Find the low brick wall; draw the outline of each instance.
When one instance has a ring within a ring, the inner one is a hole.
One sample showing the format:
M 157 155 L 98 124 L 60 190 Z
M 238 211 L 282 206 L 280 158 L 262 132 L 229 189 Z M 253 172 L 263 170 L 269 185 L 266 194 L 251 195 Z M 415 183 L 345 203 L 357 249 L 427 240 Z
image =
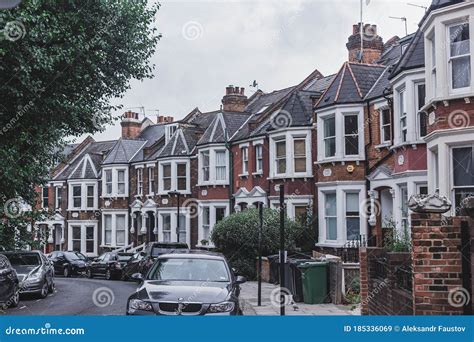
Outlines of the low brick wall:
M 361 286 L 361 313 L 365 315 L 413 315 L 410 268 L 411 269 L 411 253 L 387 253 L 384 249 L 375 247 L 369 247 L 360 249 L 360 260 L 361 268 L 360 272 Z
M 463 286 L 462 277 L 462 255 L 460 250 L 461 242 L 461 227 L 462 221 L 467 219 L 460 217 L 446 218 L 439 214 L 412 214 L 412 226 L 414 285 L 414 315 L 461 315 L 464 311 L 463 307 L 453 303 L 453 299 L 456 294 L 461 294 L 460 290 Z

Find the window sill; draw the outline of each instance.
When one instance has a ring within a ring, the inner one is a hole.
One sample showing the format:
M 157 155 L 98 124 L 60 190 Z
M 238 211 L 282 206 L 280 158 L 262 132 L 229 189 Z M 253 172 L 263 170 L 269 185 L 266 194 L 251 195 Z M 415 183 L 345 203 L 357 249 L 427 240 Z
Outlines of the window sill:
M 223 186 L 227 186 L 230 184 L 227 182 L 217 181 L 219 182 L 212 182 L 200 183 L 195 186 L 204 187 L 208 187 Z
M 257 172 L 253 172 L 252 175 L 255 176 L 263 176 L 263 171 L 255 171 Z
M 336 242 L 324 242 L 322 243 L 316 243 L 315 246 L 318 247 L 336 248 L 342 248 L 344 247 L 344 243 Z
M 241 178 L 248 178 L 249 177 L 249 173 L 245 173 L 237 175 Z
M 405 148 L 407 147 L 419 145 L 426 144 L 426 142 L 421 140 L 416 140 L 416 141 L 400 143 L 395 144 L 389 148 L 392 150 L 393 150 L 401 148 Z
M 96 208 L 69 208 L 68 207 L 67 212 L 84 212 L 97 211 L 100 209 Z
M 352 156 L 350 157 L 339 157 L 335 158 L 319 159 L 316 162 L 317 165 L 323 164 L 336 163 L 355 162 L 361 162 L 366 160 L 363 157 L 359 156 Z
M 160 192 L 159 191 L 156 195 L 160 196 L 175 197 L 174 195 L 169 195 L 169 192 L 173 191 L 171 189 L 170 191 Z M 180 195 L 184 196 L 191 195 L 191 191 L 186 190 L 186 191 L 177 190 L 180 194 Z
M 383 143 L 375 146 L 375 149 L 379 149 L 378 150 L 386 148 L 388 149 L 393 145 L 389 142 L 387 143 Z
M 273 180 L 290 179 L 302 179 L 313 178 L 313 175 L 311 174 L 287 174 L 285 175 L 277 175 L 270 177 L 267 178 L 267 180 Z
M 106 199 L 122 198 L 126 198 L 130 196 L 127 194 L 113 195 L 115 194 L 109 194 L 107 195 L 103 195 L 99 198 Z

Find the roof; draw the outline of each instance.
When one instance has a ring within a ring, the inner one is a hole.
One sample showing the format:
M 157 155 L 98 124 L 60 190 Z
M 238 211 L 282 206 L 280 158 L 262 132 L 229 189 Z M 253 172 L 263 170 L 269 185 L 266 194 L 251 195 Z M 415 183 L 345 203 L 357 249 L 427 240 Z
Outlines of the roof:
M 118 142 L 115 140 L 113 141 L 93 142 L 88 145 L 73 159 L 66 165 L 62 172 L 57 175 L 54 179 L 56 180 L 77 179 L 92 179 L 97 178 L 93 171 L 94 167 L 99 174 L 104 154 L 105 156 L 114 146 Z
M 370 90 L 385 70 L 384 66 L 373 64 L 364 64 L 345 62 L 329 87 L 323 95 L 317 105 L 317 108 L 322 108 L 334 105 L 341 104 L 355 103 L 362 102 Z
M 144 161 L 149 159 L 145 155 L 145 149 L 149 149 L 159 141 L 164 139 L 165 133 L 165 129 L 166 125 L 160 124 L 154 124 L 156 125 L 151 125 L 147 127 L 142 131 L 138 137 L 138 139 L 146 141 L 145 145 L 140 148 L 135 155 L 131 161 L 133 163 Z M 155 148 L 150 149 L 152 150 L 156 149 L 160 150 L 164 146 L 158 146 Z
M 228 138 L 232 137 L 237 131 L 243 125 L 247 122 L 250 117 L 250 114 L 246 112 L 232 112 L 222 111 L 215 115 L 213 122 L 211 123 L 197 143 L 199 145 L 214 143 L 224 143 L 226 139 L 225 135 L 227 131 Z
M 202 129 L 192 126 L 183 126 L 185 125 L 179 127 L 166 144 L 161 151 L 154 156 L 154 158 L 176 157 L 183 156 L 187 156 L 191 154 L 195 147 L 197 143 L 199 137 L 202 133 Z
M 146 141 L 140 140 L 131 140 L 119 139 L 115 145 L 112 149 L 107 155 L 102 164 L 124 164 L 129 163 L 136 154 L 146 143 Z
M 423 31 L 419 30 L 415 33 L 413 38 L 399 62 L 395 66 L 393 70 L 390 75 L 390 80 L 396 76 L 404 71 L 424 67 L 425 65 L 424 40 L 424 36 Z

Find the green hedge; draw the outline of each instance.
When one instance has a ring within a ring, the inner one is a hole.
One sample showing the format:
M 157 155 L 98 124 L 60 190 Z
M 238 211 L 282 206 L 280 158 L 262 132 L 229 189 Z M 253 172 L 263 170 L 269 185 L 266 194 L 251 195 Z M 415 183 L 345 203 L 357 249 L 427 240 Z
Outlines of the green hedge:
M 225 255 L 233 268 L 237 269 L 240 275 L 244 275 L 250 279 L 255 279 L 256 275 L 256 259 L 258 251 L 259 214 L 257 209 L 247 209 L 245 211 L 231 215 L 215 225 L 212 234 L 211 239 L 218 250 Z M 262 255 L 264 256 L 278 253 L 280 240 L 280 224 L 279 211 L 271 209 L 264 209 L 264 221 L 262 239 Z M 310 246 L 314 243 L 314 235 L 309 227 L 285 218 L 285 232 L 286 250 L 290 252 L 295 251 L 304 242 Z

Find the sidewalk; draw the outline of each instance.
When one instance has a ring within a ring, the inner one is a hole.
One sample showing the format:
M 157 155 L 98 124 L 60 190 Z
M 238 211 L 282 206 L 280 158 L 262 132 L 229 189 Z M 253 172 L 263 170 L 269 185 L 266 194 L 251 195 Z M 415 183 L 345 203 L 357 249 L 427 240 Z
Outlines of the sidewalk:
M 242 309 L 244 315 L 273 316 L 280 314 L 280 306 L 272 304 L 271 298 L 271 294 L 274 289 L 278 288 L 278 286 L 268 283 L 262 282 L 262 306 L 258 307 L 257 304 L 257 282 L 253 281 L 249 281 L 241 285 L 240 301 Z M 360 309 L 358 308 L 351 310 L 352 306 L 328 304 L 315 304 L 313 305 L 301 303 L 293 303 L 286 306 L 285 314 L 289 316 L 310 315 L 360 315 Z

